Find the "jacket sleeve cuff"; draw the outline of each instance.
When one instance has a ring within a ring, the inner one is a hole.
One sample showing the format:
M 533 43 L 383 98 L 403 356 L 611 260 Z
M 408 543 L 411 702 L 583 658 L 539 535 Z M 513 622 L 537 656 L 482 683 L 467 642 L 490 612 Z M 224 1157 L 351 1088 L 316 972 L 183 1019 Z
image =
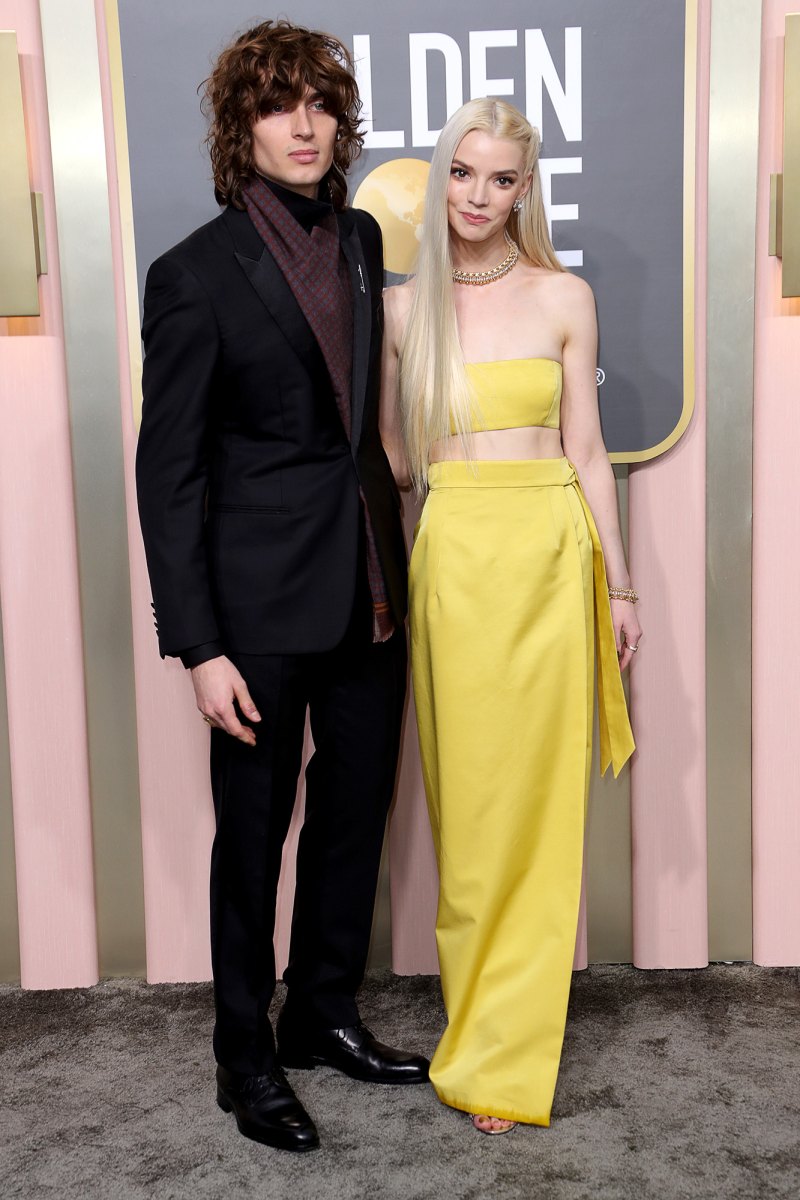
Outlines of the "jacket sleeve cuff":
M 181 652 L 179 656 L 184 667 L 190 669 L 216 657 L 222 656 L 225 652 L 221 642 L 217 641 L 212 641 L 191 647 Z

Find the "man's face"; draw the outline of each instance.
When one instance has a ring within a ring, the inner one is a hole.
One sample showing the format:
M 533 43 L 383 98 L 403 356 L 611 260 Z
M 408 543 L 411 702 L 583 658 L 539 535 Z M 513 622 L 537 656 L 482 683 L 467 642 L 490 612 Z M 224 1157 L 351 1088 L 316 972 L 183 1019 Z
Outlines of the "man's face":
M 305 196 L 315 198 L 318 192 L 318 185 L 331 166 L 338 127 L 337 118 L 325 109 L 325 102 L 319 94 L 308 87 L 304 96 L 297 102 L 291 100 L 273 105 L 254 125 L 252 130 L 254 162 L 259 172 L 274 182 Z

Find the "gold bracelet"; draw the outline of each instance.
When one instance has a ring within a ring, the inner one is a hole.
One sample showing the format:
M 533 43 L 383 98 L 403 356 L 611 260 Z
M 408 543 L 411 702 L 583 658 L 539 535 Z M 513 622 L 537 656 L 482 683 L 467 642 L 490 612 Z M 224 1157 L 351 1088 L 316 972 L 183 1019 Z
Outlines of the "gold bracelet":
M 629 588 L 609 587 L 608 590 L 609 597 L 612 598 L 624 600 L 634 604 L 638 601 L 639 597 L 635 590 Z

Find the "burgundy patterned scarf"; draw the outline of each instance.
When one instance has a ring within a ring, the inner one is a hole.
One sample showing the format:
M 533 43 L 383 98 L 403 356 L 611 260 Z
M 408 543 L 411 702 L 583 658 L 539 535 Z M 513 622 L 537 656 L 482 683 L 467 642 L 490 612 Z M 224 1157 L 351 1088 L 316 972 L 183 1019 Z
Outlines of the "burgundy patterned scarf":
M 261 179 L 254 179 L 243 185 L 243 199 L 252 222 L 288 283 L 321 349 L 332 383 L 336 405 L 349 442 L 351 435 L 351 400 L 353 327 L 352 294 L 347 264 L 340 251 L 338 225 L 334 213 L 313 227 L 309 235 Z M 390 637 L 394 629 L 368 507 L 363 492 L 359 489 L 365 521 L 368 577 L 373 607 L 373 641 L 382 642 Z

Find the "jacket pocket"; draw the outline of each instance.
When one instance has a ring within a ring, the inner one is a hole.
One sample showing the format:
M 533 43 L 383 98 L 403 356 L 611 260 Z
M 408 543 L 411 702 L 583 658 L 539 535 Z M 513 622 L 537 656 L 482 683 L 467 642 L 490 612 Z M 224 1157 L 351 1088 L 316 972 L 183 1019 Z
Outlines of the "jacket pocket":
M 217 503 L 210 506 L 212 511 L 224 513 L 225 512 L 263 514 L 285 514 L 290 512 L 289 507 L 284 505 L 260 506 Z

